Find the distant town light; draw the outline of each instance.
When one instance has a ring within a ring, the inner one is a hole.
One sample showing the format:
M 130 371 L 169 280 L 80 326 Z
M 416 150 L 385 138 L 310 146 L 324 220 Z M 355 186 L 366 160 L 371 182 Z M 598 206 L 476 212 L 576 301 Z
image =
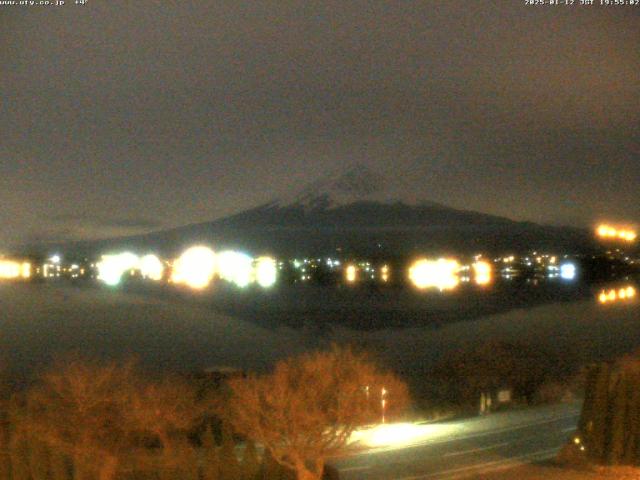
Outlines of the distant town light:
M 220 278 L 243 288 L 250 284 L 252 280 L 253 270 L 253 261 L 251 257 L 241 252 L 229 250 L 220 253 L 216 256 L 217 268 L 217 272 Z
M 124 273 L 129 270 L 137 268 L 139 263 L 139 257 L 131 252 L 123 252 L 123 253 L 111 255 L 103 255 L 101 261 L 97 264 L 98 272 L 98 279 L 110 286 L 115 286 L 119 284 Z
M 22 278 L 23 279 L 27 279 L 31 277 L 31 264 L 28 262 L 21 262 L 13 260 L 6 260 L 2 259 L 4 260 L 0 260 L 0 279 L 11 280 Z
M 420 259 L 414 262 L 409 271 L 409 277 L 412 282 L 418 289 L 437 288 L 441 290 L 448 290 L 457 287 L 459 283 L 458 273 L 461 268 L 457 260 L 441 258 L 437 260 Z
M 357 267 L 353 265 L 348 265 L 345 270 L 345 278 L 348 283 L 353 283 L 357 281 Z
M 474 280 L 477 285 L 486 285 L 492 282 L 492 267 L 489 262 L 480 260 L 473 264 Z
M 573 280 L 575 279 L 577 275 L 577 271 L 576 266 L 572 263 L 565 263 L 560 266 L 560 277 L 565 280 Z
M 383 265 L 381 268 L 381 280 L 386 283 L 389 279 L 390 277 L 390 273 L 389 266 L 387 265 Z
M 9 261 L 4 261 L 4 260 L 0 262 L 0 278 L 7 279 L 14 279 L 20 276 L 20 266 L 17 262 Z
M 637 239 L 637 234 L 634 230 L 626 228 L 618 228 L 605 224 L 603 224 L 597 227 L 596 232 L 597 236 L 603 239 L 608 240 L 616 240 L 614 239 L 622 240 L 628 242 L 633 242 Z
M 194 289 L 202 289 L 208 286 L 214 277 L 216 265 L 216 257 L 214 251 L 207 247 L 203 246 L 195 246 L 186 250 L 174 263 L 174 267 L 172 275 L 172 282 L 179 284 L 184 284 Z
M 264 256 L 256 259 L 255 264 L 255 278 L 257 282 L 261 287 L 266 288 L 272 287 L 276 283 L 277 277 L 277 273 L 276 260 L 270 257 Z
M 154 281 L 158 281 L 162 280 L 164 273 L 164 266 L 162 262 L 156 255 L 152 254 L 144 255 L 140 260 L 139 265 L 140 273 L 143 278 L 147 278 Z
M 599 293 L 598 298 L 599 303 L 604 304 L 610 303 L 618 301 L 629 301 L 635 297 L 637 292 L 635 287 L 631 286 L 616 289 L 603 290 Z
M 31 264 L 28 262 L 23 262 L 21 265 L 20 274 L 23 279 L 29 279 L 31 276 Z

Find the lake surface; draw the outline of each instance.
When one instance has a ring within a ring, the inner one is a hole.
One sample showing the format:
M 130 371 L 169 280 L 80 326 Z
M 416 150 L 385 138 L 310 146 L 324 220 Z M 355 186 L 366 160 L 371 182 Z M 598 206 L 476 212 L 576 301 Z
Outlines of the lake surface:
M 609 285 L 586 285 L 507 288 L 500 291 L 468 294 L 418 294 L 414 292 L 375 291 L 299 290 L 265 294 L 219 292 L 200 296 L 161 295 L 157 292 L 136 293 L 95 288 L 42 284 L 0 284 L 0 358 L 11 373 L 21 375 L 45 368 L 53 358 L 73 352 L 92 357 L 117 359 L 135 356 L 149 368 L 191 371 L 213 366 L 231 366 L 249 370 L 266 371 L 279 359 L 336 342 L 362 345 L 414 385 L 424 381 L 432 365 L 450 351 L 491 340 L 518 341 L 559 354 L 572 366 L 620 355 L 640 348 L 640 303 L 637 297 L 601 302 L 601 294 L 638 285 L 629 279 Z

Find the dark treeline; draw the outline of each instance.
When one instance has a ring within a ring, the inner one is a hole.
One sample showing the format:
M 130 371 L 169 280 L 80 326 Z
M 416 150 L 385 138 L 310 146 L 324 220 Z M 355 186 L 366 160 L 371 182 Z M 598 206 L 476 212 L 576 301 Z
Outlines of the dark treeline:
M 430 401 L 435 405 L 450 409 L 477 410 L 481 395 L 490 395 L 495 401 L 497 392 L 501 390 L 508 390 L 510 394 L 509 404 L 516 403 L 533 405 L 574 399 L 582 394 L 584 373 L 583 369 L 575 367 L 569 353 L 565 353 L 562 357 L 541 346 L 519 342 L 490 341 L 482 343 L 470 344 L 448 353 L 441 358 L 428 373 L 429 380 L 422 395 L 428 405 Z M 494 409 L 500 405 L 494 404 Z

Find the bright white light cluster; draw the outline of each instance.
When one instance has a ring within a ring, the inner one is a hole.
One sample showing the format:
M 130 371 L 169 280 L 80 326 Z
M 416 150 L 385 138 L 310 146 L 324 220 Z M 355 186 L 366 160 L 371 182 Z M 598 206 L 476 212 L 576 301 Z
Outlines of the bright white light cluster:
M 252 282 L 253 270 L 253 259 L 249 256 L 243 253 L 234 251 L 223 251 L 217 255 L 218 276 L 222 279 L 232 283 L 241 288 L 248 286 Z
M 221 279 L 230 282 L 242 289 L 255 282 L 263 288 L 268 288 L 274 285 L 277 279 L 277 265 L 275 259 L 267 256 L 258 257 L 256 260 L 244 253 L 230 250 L 221 252 L 216 255 L 218 275 Z
M 128 271 L 137 269 L 139 264 L 139 257 L 131 252 L 124 252 L 119 254 L 107 255 L 103 255 L 100 262 L 97 263 L 98 273 L 98 278 L 111 287 L 119 284 L 124 273 Z
M 165 268 L 161 260 L 157 256 L 152 254 L 149 254 L 142 257 L 139 262 L 139 269 L 141 274 L 143 278 L 147 278 L 154 281 L 158 281 L 162 280 L 164 273 Z
M 420 259 L 414 262 L 409 271 L 409 278 L 418 289 L 436 288 L 440 290 L 448 290 L 457 287 L 459 283 L 458 273 L 461 268 L 457 260 L 441 258 L 437 260 Z
M 187 249 L 174 263 L 173 267 L 172 282 L 179 284 L 184 284 L 194 289 L 202 289 L 208 286 L 214 277 L 216 270 L 216 256 L 213 250 L 204 246 L 197 246 Z
M 156 281 L 160 281 L 163 277 L 164 271 L 164 266 L 159 258 L 155 255 L 149 254 L 142 257 L 130 252 L 123 252 L 118 254 L 103 255 L 100 262 L 97 263 L 98 273 L 98 278 L 108 285 L 115 286 L 120 283 L 125 272 L 130 271 L 139 271 L 142 277 Z
M 196 289 L 203 289 L 209 286 L 216 276 L 237 286 L 243 288 L 254 282 L 265 288 L 271 287 L 277 281 L 277 265 L 275 259 L 268 257 L 261 257 L 254 259 L 246 254 L 234 251 L 224 251 L 217 254 L 207 246 L 194 246 L 184 251 L 173 263 L 170 282 Z M 102 256 L 101 261 L 97 264 L 98 272 L 98 278 L 108 285 L 114 286 L 120 283 L 124 274 L 128 271 L 139 272 L 142 277 L 156 281 L 163 280 L 165 268 L 163 263 L 157 256 L 150 254 L 140 257 L 130 252 L 124 252 L 118 254 Z
M 565 263 L 560 266 L 560 277 L 564 280 L 574 280 L 577 275 L 577 270 L 576 266 L 572 263 Z
M 447 438 L 454 434 L 463 430 L 463 426 L 459 424 L 447 423 L 449 424 L 423 424 L 401 423 L 394 423 L 390 424 L 381 424 L 365 429 L 355 431 L 350 438 L 350 443 L 366 448 L 379 449 L 399 449 L 427 443 L 442 438 Z
M 277 267 L 275 259 L 264 256 L 256 259 L 255 264 L 255 280 L 262 288 L 268 288 L 274 285 L 277 280 Z
M 256 281 L 262 288 L 268 288 L 275 284 L 277 277 L 277 267 L 275 259 L 268 257 L 260 257 L 255 260 L 245 253 L 229 250 L 216 253 L 207 247 L 197 246 L 187 250 L 175 261 L 172 279 L 176 283 L 181 283 L 195 289 L 201 289 L 207 287 L 213 280 L 216 275 L 221 279 L 231 283 L 240 288 L 244 288 Z
M 473 263 L 474 278 L 476 285 L 485 285 L 489 284 L 492 280 L 492 265 L 486 261 L 480 260 Z

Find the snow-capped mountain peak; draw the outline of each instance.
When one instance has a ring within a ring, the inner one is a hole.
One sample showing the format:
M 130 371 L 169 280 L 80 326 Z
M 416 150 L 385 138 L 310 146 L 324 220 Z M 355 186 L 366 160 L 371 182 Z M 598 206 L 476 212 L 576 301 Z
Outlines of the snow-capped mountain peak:
M 362 163 L 356 163 L 340 175 L 331 175 L 311 183 L 289 196 L 282 197 L 275 202 L 279 207 L 302 207 L 306 209 L 314 209 L 321 208 L 328 209 L 357 202 L 367 201 L 386 202 L 392 201 L 388 193 L 388 183 L 385 177 Z

